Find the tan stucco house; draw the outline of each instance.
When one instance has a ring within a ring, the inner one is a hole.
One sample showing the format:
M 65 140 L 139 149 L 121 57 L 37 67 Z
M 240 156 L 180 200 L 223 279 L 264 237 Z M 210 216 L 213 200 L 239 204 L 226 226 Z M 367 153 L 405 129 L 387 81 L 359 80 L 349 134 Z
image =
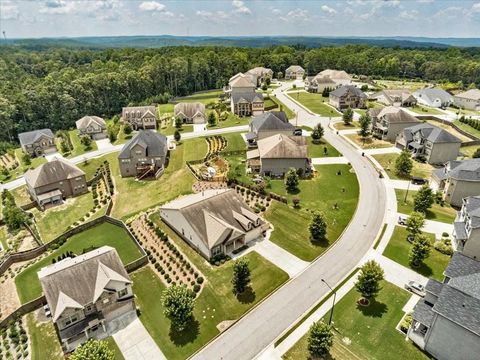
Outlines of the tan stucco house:
M 290 65 L 285 71 L 285 79 L 288 80 L 302 80 L 304 75 L 305 75 L 305 71 L 301 66 L 297 65 Z
M 106 138 L 107 134 L 107 126 L 105 121 L 103 118 L 96 116 L 85 116 L 80 119 L 76 121 L 76 126 L 79 131 L 79 135 L 86 135 L 90 136 L 93 140 L 97 140 Z
M 174 115 L 175 119 L 181 119 L 182 122 L 188 124 L 205 124 L 206 120 L 205 105 L 199 102 L 182 102 L 175 105 L 174 110 Z
M 53 132 L 49 129 L 41 129 L 22 133 L 18 134 L 20 145 L 24 153 L 28 153 L 31 157 L 37 157 L 56 152 L 57 150 L 55 143 L 55 138 Z
M 158 120 L 157 115 L 157 110 L 155 106 L 139 106 L 135 107 L 124 107 L 122 110 L 122 118 L 123 122 L 130 124 L 134 130 L 138 130 L 143 129 L 143 130 L 152 129 L 156 129 Z
M 346 71 L 342 70 L 327 69 L 322 71 L 317 74 L 318 77 L 327 77 L 334 81 L 336 85 L 336 87 L 345 85 L 349 85 L 352 84 L 352 78 Z
M 318 74 L 319 75 L 308 77 L 305 80 L 305 87 L 307 91 L 315 93 L 322 93 L 326 88 L 328 89 L 332 89 L 332 90 L 338 87 L 338 84 L 328 76 L 322 76 Z
M 480 89 L 470 89 L 470 90 L 458 94 L 453 97 L 453 101 L 454 105 L 462 109 L 475 110 L 480 110 Z
M 267 78 L 272 79 L 273 77 L 273 72 L 271 69 L 263 67 L 256 67 L 254 68 L 249 70 L 246 74 L 252 76 L 256 85 L 259 86 L 266 81 Z

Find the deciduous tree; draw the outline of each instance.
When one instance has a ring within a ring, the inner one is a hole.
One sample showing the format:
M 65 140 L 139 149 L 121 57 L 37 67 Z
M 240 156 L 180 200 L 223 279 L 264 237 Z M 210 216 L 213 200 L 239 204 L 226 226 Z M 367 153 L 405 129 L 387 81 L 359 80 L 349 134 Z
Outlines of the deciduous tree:
M 327 225 L 323 215 L 318 211 L 315 211 L 313 214 L 312 219 L 309 226 L 309 230 L 311 238 L 311 239 L 316 241 L 323 240 L 325 239 L 327 231 Z
M 431 248 L 431 242 L 425 234 L 417 234 L 415 237 L 409 252 L 409 263 L 415 266 L 418 266 L 429 256 Z
M 75 350 L 69 357 L 69 359 L 74 360 L 115 360 L 115 355 L 106 342 L 92 339 L 79 346 Z
M 250 270 L 248 261 L 244 258 L 240 258 L 234 262 L 233 269 L 233 279 L 232 277 L 233 293 L 236 295 L 243 293 L 246 289 L 250 282 Z
M 415 195 L 414 198 L 414 211 L 419 212 L 424 214 L 426 213 L 428 209 L 430 209 L 433 204 L 435 200 L 435 196 L 432 190 L 429 186 L 425 184 L 419 190 Z
M 395 171 L 397 175 L 404 177 L 409 177 L 413 167 L 413 163 L 412 161 L 410 152 L 406 149 L 403 149 L 399 156 L 398 157 L 395 162 Z
M 384 279 L 384 272 L 380 265 L 374 260 L 370 260 L 363 265 L 360 270 L 355 286 L 358 292 L 366 299 L 373 298 L 377 295 L 380 290 L 380 281 Z
M 192 320 L 195 303 L 194 294 L 184 285 L 173 285 L 164 290 L 162 297 L 162 301 L 165 316 L 170 319 L 172 327 L 177 331 L 183 331 L 187 325 Z

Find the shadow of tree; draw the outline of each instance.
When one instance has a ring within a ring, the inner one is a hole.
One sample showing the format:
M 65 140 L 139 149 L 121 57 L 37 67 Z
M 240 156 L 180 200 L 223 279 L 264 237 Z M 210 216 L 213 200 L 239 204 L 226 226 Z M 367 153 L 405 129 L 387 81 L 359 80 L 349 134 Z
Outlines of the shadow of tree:
M 287 193 L 291 195 L 296 195 L 300 193 L 300 189 L 298 188 L 294 189 L 287 189 Z
M 248 286 L 243 293 L 239 294 L 236 296 L 238 301 L 244 304 L 249 304 L 254 302 L 256 298 L 256 296 L 255 292 L 252 288 L 251 286 Z
M 170 340 L 177 346 L 184 346 L 189 343 L 193 342 L 199 335 L 199 322 L 195 318 L 191 318 L 193 319 L 187 324 L 186 328 L 182 331 L 178 331 L 171 326 L 169 333 Z
M 318 247 L 327 248 L 330 244 L 328 240 L 329 239 L 323 238 L 325 239 L 315 240 L 311 238 L 310 237 L 310 241 L 311 245 Z
M 362 306 L 358 304 L 357 305 L 357 309 L 362 312 L 363 315 L 365 316 L 381 318 L 388 310 L 388 306 L 386 304 L 378 302 L 374 299 L 369 299 L 371 303 L 367 306 Z
M 431 267 L 424 263 L 422 263 L 418 266 L 414 266 L 410 264 L 409 267 L 415 271 L 425 276 L 425 277 L 429 277 L 432 276 L 433 272 L 433 271 L 431 268 Z

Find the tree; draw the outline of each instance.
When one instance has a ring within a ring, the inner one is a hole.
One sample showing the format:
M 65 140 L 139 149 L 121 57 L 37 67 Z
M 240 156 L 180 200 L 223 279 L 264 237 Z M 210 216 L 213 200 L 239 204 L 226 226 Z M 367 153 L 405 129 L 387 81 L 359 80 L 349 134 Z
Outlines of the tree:
M 360 272 L 356 281 L 355 286 L 358 292 L 366 299 L 373 298 L 377 295 L 380 290 L 380 281 L 384 279 L 384 272 L 380 265 L 374 260 L 369 260 L 360 268 Z
M 248 260 L 242 257 L 234 262 L 233 269 L 233 279 L 232 277 L 233 293 L 236 295 L 243 293 L 246 289 L 250 282 L 250 272 Z
M 181 129 L 183 125 L 182 119 L 180 118 L 175 118 L 175 126 L 177 129 Z
M 351 108 L 349 106 L 343 113 L 342 118 L 345 125 L 350 125 L 353 120 L 353 112 Z
M 412 212 L 406 221 L 406 229 L 408 233 L 414 237 L 420 233 L 421 233 L 421 228 L 424 226 L 425 218 L 423 214 L 418 212 Z
M 309 331 L 308 342 L 308 349 L 312 357 L 318 357 L 322 358 L 329 354 L 331 346 L 333 345 L 333 340 L 334 336 L 330 325 L 328 325 L 321 320 L 312 324 Z
M 395 171 L 397 175 L 404 177 L 409 177 L 413 167 L 413 163 L 412 161 L 410 152 L 406 149 L 403 149 L 399 156 L 398 157 L 395 162 Z
M 162 301 L 165 316 L 170 319 L 172 328 L 173 328 L 177 331 L 183 331 L 188 323 L 190 322 L 193 316 L 193 311 L 195 304 L 194 294 L 184 285 L 179 286 L 177 285 L 173 285 L 164 290 L 162 297 Z
M 370 129 L 371 119 L 367 111 L 366 113 L 361 116 L 359 120 L 360 128 L 360 129 L 359 133 L 362 138 L 365 138 L 369 136 L 370 134 Z
M 290 168 L 286 174 L 285 177 L 285 184 L 287 191 L 292 192 L 298 189 L 299 179 L 297 172 L 294 168 Z
M 216 124 L 216 117 L 214 112 L 210 112 L 210 113 L 208 117 L 208 124 L 211 126 L 215 126 Z
M 318 143 L 320 140 L 324 135 L 324 129 L 320 123 L 318 123 L 314 128 L 311 134 L 312 140 L 314 143 Z
M 20 228 L 26 221 L 27 223 L 28 218 L 25 212 L 14 204 L 12 205 L 4 206 L 3 211 L 3 219 L 9 230 L 16 230 Z
M 31 164 L 31 156 L 27 153 L 23 153 L 22 158 L 23 163 L 28 166 L 32 165 Z
M 311 239 L 317 241 L 325 239 L 326 234 L 327 230 L 327 225 L 323 215 L 320 212 L 316 211 L 313 214 L 312 219 L 310 223 L 309 228 Z
M 108 136 L 110 143 L 114 144 L 113 143 L 117 140 L 117 134 L 113 128 L 108 130 Z
M 431 188 L 426 184 L 425 183 L 415 195 L 414 198 L 414 211 L 426 214 L 427 210 L 430 209 L 433 204 L 435 200 L 435 196 Z
M 124 134 L 129 135 L 131 134 L 133 130 L 131 124 L 127 122 L 126 122 L 124 126 L 123 125 L 123 130 Z
M 84 145 L 85 148 L 90 148 L 92 143 L 92 139 L 87 135 L 83 135 L 85 136 L 81 136 L 80 141 L 82 145 Z
M 0 172 L 5 178 L 9 177 L 10 173 L 7 167 L 3 166 L 1 166 L 1 168 Z
M 60 148 L 62 153 L 65 154 L 69 152 L 70 150 L 70 149 L 65 139 L 63 137 L 60 142 Z
M 431 248 L 431 242 L 425 234 L 417 234 L 415 237 L 412 245 L 409 252 L 409 260 L 410 264 L 414 266 L 418 266 L 429 256 Z
M 106 341 L 102 341 L 91 339 L 79 346 L 75 350 L 69 357 L 70 360 L 115 360 L 115 355 L 113 351 L 109 347 Z
M 174 138 L 176 142 L 179 142 L 181 139 L 181 135 L 179 131 L 177 130 L 175 130 L 174 134 Z
M 480 158 L 480 148 L 477 148 L 472 156 L 472 158 Z

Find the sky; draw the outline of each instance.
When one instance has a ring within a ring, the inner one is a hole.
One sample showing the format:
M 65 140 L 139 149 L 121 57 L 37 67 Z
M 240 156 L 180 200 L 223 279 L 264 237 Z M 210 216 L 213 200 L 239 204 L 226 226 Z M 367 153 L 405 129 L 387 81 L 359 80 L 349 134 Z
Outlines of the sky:
M 346 0 L 342 1 L 324 0 L 295 1 L 259 0 L 174 0 L 150 0 L 146 1 L 122 0 L 0 0 L 0 31 L 5 31 L 8 38 L 64 37 L 138 35 L 241 36 L 279 35 L 302 36 L 409 36 L 442 37 L 478 37 L 480 33 L 480 1 L 444 0 Z

